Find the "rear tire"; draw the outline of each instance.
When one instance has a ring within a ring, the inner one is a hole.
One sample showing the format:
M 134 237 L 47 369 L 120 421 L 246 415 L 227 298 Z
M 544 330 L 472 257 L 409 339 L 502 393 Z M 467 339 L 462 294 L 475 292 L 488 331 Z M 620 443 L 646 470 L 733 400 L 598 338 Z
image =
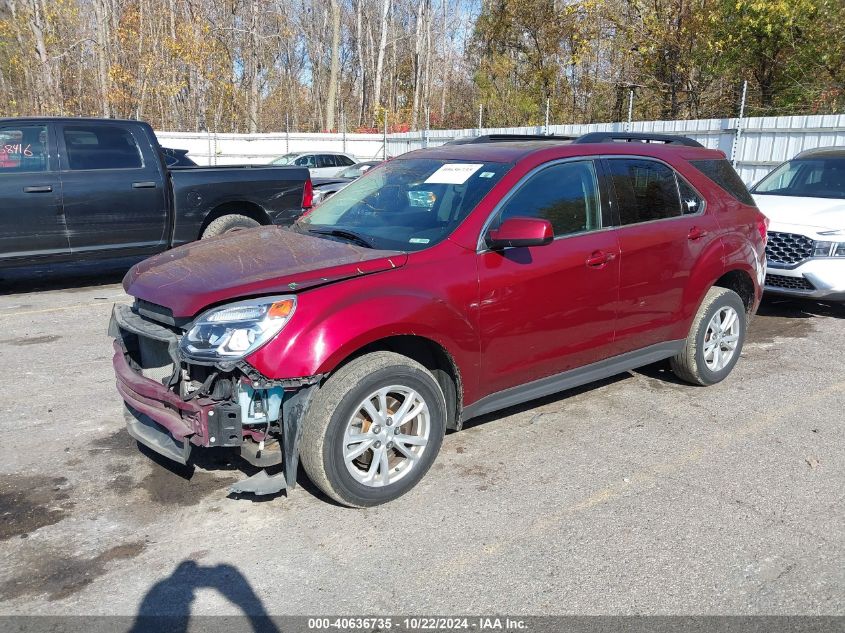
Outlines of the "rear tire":
M 201 239 L 212 237 L 239 230 L 257 227 L 261 224 L 254 219 L 240 214 L 226 214 L 212 221 L 206 228 L 201 235 Z
M 361 356 L 341 368 L 320 387 L 305 414 L 299 457 L 310 480 L 335 501 L 350 507 L 370 507 L 394 500 L 414 487 L 426 473 L 434 461 L 442 443 L 446 422 L 445 398 L 437 381 L 425 367 L 407 357 L 391 352 L 382 351 Z
M 671 359 L 672 371 L 681 379 L 695 385 L 708 386 L 720 382 L 729 375 L 740 356 L 746 333 L 747 318 L 744 304 L 738 294 L 731 290 L 719 287 L 712 287 L 706 295 L 695 316 L 683 350 Z

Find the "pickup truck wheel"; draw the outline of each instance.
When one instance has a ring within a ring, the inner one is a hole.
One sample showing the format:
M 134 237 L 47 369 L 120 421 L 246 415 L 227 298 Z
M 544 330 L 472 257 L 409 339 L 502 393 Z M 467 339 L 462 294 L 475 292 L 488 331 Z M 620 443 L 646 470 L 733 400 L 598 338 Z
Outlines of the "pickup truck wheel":
M 439 451 L 445 431 L 446 411 L 445 398 L 437 381 L 425 367 L 407 357 L 391 352 L 375 352 L 355 359 L 332 375 L 318 391 L 305 415 L 300 451 L 301 461 L 311 480 L 324 492 L 339 503 L 353 507 L 373 506 L 396 499 L 416 485 L 429 469 Z
M 260 226 L 260 223 L 252 218 L 239 214 L 228 214 L 220 217 L 212 221 L 203 232 L 201 238 L 203 239 L 216 236 L 235 231 Z
M 679 378 L 696 385 L 707 386 L 720 382 L 730 373 L 740 356 L 746 333 L 747 322 L 744 304 L 738 294 L 731 290 L 719 287 L 712 287 L 705 297 L 693 321 L 684 349 L 671 360 L 671 366 L 674 372 Z

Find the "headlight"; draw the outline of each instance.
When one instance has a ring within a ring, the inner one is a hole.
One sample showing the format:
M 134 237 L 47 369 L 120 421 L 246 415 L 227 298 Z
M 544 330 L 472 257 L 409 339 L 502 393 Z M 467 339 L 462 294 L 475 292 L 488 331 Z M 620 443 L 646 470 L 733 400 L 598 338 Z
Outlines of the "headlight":
M 813 257 L 826 257 L 830 256 L 830 253 L 833 242 L 825 241 L 815 241 L 814 246 Z
M 814 244 L 813 257 L 845 257 L 845 242 L 817 241 Z
M 201 315 L 179 342 L 181 351 L 186 358 L 203 361 L 233 361 L 238 360 L 252 353 L 268 342 L 278 334 L 291 317 L 296 307 L 296 298 L 291 296 L 265 298 L 240 302 L 213 309 Z

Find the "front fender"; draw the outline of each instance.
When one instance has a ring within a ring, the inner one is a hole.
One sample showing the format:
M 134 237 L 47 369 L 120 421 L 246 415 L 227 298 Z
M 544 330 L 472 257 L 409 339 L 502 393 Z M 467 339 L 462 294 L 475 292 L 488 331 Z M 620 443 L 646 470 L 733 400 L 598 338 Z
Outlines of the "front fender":
M 294 316 L 278 337 L 245 360 L 266 376 L 273 379 L 288 379 L 330 373 L 347 358 L 366 346 L 386 338 L 397 336 L 413 336 L 425 338 L 438 344 L 453 357 L 461 376 L 478 376 L 479 339 L 472 321 L 475 313 L 468 305 L 462 310 L 436 294 L 402 289 L 396 286 L 391 290 L 386 290 L 367 277 L 340 284 L 333 284 L 304 293 Z M 337 297 L 337 291 L 343 285 L 343 297 Z M 465 385 L 469 390 L 472 396 L 473 385 Z M 368 277 L 377 278 L 384 276 L 377 274 Z

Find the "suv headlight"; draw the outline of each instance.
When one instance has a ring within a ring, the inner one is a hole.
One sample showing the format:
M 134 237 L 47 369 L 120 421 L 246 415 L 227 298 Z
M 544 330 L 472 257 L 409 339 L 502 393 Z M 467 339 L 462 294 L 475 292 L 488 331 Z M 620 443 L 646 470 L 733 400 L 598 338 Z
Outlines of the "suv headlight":
M 814 244 L 813 257 L 845 257 L 845 242 L 819 241 L 815 241 Z
M 180 341 L 180 350 L 185 358 L 203 361 L 233 361 L 238 360 L 252 353 L 268 342 L 278 334 L 294 313 L 297 299 L 293 296 L 283 296 L 244 301 L 209 310 L 200 316 Z

